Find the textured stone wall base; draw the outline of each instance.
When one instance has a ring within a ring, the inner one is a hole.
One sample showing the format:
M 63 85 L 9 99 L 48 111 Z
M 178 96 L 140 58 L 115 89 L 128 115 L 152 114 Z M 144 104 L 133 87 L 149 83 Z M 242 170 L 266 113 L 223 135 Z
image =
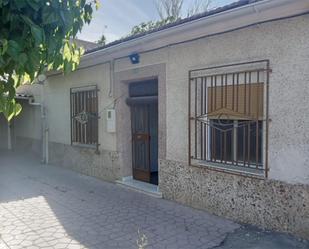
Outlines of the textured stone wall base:
M 7 149 L 7 136 L 6 136 L 2 134 L 0 134 L 0 149 Z
M 309 239 L 309 185 L 293 185 L 278 181 L 253 179 L 251 178 L 212 171 L 204 168 L 194 167 L 189 166 L 183 163 L 165 160 L 160 160 L 159 181 L 159 186 L 164 198 L 172 200 L 200 209 L 204 209 L 214 214 L 232 219 L 239 222 L 256 225 L 260 227 L 278 231 L 291 233 L 304 238 Z
M 28 138 L 24 137 L 16 137 L 16 139 L 12 138 L 12 149 L 18 152 L 29 153 L 35 154 L 40 160 L 42 157 L 42 144 L 41 140 L 37 139 Z
M 119 178 L 119 174 L 120 170 L 118 156 L 117 152 L 101 150 L 99 154 L 95 153 L 95 149 L 85 148 L 62 144 L 49 142 L 49 160 L 50 164 L 56 165 L 76 171 L 83 174 L 99 178 L 108 181 L 114 181 Z

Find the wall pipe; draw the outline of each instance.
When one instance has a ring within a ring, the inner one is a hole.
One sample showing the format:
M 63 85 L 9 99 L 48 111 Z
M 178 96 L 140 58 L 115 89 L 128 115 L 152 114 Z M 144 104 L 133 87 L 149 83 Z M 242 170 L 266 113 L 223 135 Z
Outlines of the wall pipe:
M 42 163 L 47 164 L 49 163 L 49 145 L 48 147 L 49 141 L 49 129 L 46 121 L 47 117 L 45 103 L 44 84 L 46 80 L 46 76 L 45 75 L 41 76 L 41 74 L 38 79 L 38 83 L 37 84 L 41 85 L 41 102 L 34 102 L 34 98 L 33 97 L 28 100 L 29 105 L 36 106 L 40 106 L 41 118 L 41 132 L 42 150 Z

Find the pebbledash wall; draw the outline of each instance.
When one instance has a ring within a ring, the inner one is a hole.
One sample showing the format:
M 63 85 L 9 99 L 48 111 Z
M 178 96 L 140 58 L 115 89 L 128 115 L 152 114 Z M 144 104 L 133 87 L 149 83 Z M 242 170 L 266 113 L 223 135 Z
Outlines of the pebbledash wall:
M 66 76 L 60 75 L 49 76 L 44 88 L 45 101 L 47 110 L 50 145 L 50 162 L 90 175 L 111 181 L 131 174 L 130 168 L 131 162 L 124 144 L 130 142 L 130 134 L 119 130 L 127 125 L 125 116 L 129 109 L 124 106 L 125 98 L 122 94 L 120 84 L 155 76 L 159 77 L 159 114 L 160 118 L 159 161 L 159 188 L 165 198 L 169 199 L 239 221 L 294 234 L 309 239 L 309 102 L 308 98 L 309 94 L 309 14 L 297 17 L 265 23 L 218 35 L 167 47 L 140 55 L 140 63 L 136 65 L 131 64 L 128 58 L 118 59 L 113 62 L 84 68 Z M 201 167 L 188 166 L 188 70 L 232 63 L 269 59 L 272 72 L 270 76 L 269 103 L 269 166 L 270 170 L 268 179 L 257 179 L 217 172 Z M 70 104 L 69 91 L 71 87 L 85 86 L 97 83 L 100 89 L 99 96 L 99 111 L 101 115 L 99 122 L 99 131 L 100 152 L 99 156 L 92 150 L 70 146 Z M 117 120 L 117 133 L 113 134 L 106 131 L 105 110 L 111 103 L 115 104 Z M 112 98 L 109 93 L 112 85 Z

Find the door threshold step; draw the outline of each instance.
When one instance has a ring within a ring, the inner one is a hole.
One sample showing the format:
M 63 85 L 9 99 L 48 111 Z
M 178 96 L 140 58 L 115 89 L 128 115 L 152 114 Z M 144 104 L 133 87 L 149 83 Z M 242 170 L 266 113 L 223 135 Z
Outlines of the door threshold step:
M 127 188 L 138 192 L 143 193 L 156 198 L 162 198 L 162 194 L 159 190 L 159 187 L 156 185 L 136 180 L 131 176 L 127 177 L 122 178 L 122 180 L 117 180 L 116 183 L 117 184 L 121 186 L 123 186 Z

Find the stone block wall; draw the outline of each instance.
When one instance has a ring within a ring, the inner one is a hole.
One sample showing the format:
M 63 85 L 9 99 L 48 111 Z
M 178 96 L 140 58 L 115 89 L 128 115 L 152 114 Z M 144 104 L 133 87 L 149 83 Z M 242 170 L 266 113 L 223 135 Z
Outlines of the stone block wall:
M 118 157 L 118 153 L 113 151 L 102 150 L 98 153 L 96 153 L 95 149 L 92 149 L 62 144 L 58 143 L 50 142 L 49 145 L 49 164 L 62 167 L 79 172 L 80 173 L 98 178 L 103 180 L 110 181 L 114 181 L 119 179 L 120 170 Z

